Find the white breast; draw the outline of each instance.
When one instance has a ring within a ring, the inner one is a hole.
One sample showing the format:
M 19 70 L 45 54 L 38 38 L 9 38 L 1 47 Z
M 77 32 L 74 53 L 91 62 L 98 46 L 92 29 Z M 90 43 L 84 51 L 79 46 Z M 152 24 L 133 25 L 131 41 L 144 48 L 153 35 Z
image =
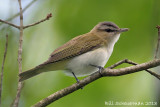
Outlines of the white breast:
M 97 71 L 98 71 L 98 68 L 91 66 L 90 65 L 90 64 L 98 66 L 104 67 L 112 53 L 115 42 L 117 41 L 119 37 L 114 41 L 114 42 L 109 45 L 110 46 L 100 48 L 93 51 L 88 52 L 76 57 L 69 61 L 69 63 L 67 65 L 67 70 L 65 72 L 67 75 L 72 76 L 72 73 L 70 72 L 74 72 L 76 76 L 85 76 Z
M 68 63 L 67 68 L 70 70 L 65 71 L 66 74 L 70 76 L 72 76 L 71 72 L 74 72 L 76 76 L 83 76 L 88 75 L 96 71 L 98 71 L 98 68 L 91 66 L 90 65 L 90 64 L 99 66 L 104 67 L 110 56 L 112 52 L 111 51 L 107 51 L 107 49 L 105 48 L 102 48 L 89 52 L 86 53 L 81 55 L 74 58 Z

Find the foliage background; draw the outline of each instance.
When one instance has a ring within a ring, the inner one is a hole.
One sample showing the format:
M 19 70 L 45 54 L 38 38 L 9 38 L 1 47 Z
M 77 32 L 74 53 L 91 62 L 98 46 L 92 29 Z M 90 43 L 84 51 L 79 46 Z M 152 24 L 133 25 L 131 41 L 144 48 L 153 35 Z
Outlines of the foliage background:
M 26 29 L 24 33 L 23 56 L 23 71 L 27 70 L 41 63 L 47 59 L 52 51 L 66 42 L 75 36 L 89 32 L 98 22 L 105 21 L 111 21 L 116 23 L 121 28 L 125 27 L 130 28 L 130 31 L 122 34 L 119 41 L 116 44 L 113 53 L 106 66 L 111 65 L 120 60 L 127 58 L 136 62 L 142 63 L 153 59 L 157 37 L 157 32 L 156 25 L 160 24 L 160 8 L 158 8 L 159 0 L 37 0 L 24 14 L 24 24 L 26 25 L 44 18 L 50 12 L 54 15 L 50 20 L 31 28 Z M 102 78 L 86 86 L 83 90 L 79 90 L 49 105 L 48 107 L 86 107 L 104 107 L 106 102 L 110 101 L 135 102 L 155 102 L 160 103 L 159 80 L 144 71 L 138 73 L 117 77 L 110 77 Z M 7 25 L 0 25 L 0 66 L 2 63 L 5 41 L 5 34 L 9 33 L 9 47 L 4 72 L 2 103 L 3 107 L 8 107 L 12 102 L 16 94 L 18 69 L 17 57 L 18 45 L 18 40 L 19 34 L 18 30 Z M 58 72 L 48 72 L 37 76 L 26 81 L 21 96 L 20 107 L 28 107 L 51 94 L 72 84 L 75 83 L 75 79 L 64 75 L 62 70 Z M 17 1 L 7 0 L 0 0 L 0 18 L 5 20 L 6 19 L 19 11 L 18 5 Z M 22 6 L 25 7 L 31 0 L 26 1 L 22 0 Z M 11 21 L 16 24 L 19 24 L 19 17 Z M 128 66 L 125 63 L 122 67 Z

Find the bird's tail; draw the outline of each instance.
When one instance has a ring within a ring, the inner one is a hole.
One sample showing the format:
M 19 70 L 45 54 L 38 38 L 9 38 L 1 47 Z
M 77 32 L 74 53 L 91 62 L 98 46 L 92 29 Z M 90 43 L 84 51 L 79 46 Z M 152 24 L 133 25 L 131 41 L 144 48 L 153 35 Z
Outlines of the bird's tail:
M 65 69 L 65 63 L 67 62 L 63 61 L 62 63 L 51 63 L 48 61 L 45 62 L 37 66 L 36 67 L 24 72 L 20 73 L 19 76 L 20 77 L 19 81 L 23 81 L 37 75 L 43 72 L 54 71 L 58 70 L 62 70 Z
M 41 70 L 44 68 L 41 69 L 40 67 L 36 67 L 34 68 L 29 70 L 21 73 L 19 75 L 20 79 L 19 80 L 20 82 L 30 78 L 39 74 L 45 71 Z

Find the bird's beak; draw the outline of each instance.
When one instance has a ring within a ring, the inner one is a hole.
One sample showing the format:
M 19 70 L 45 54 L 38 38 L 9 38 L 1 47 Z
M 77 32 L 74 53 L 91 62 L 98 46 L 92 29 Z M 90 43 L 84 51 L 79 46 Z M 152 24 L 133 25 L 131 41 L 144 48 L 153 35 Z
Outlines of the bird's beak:
M 125 32 L 129 30 L 128 28 L 120 28 L 118 32 Z

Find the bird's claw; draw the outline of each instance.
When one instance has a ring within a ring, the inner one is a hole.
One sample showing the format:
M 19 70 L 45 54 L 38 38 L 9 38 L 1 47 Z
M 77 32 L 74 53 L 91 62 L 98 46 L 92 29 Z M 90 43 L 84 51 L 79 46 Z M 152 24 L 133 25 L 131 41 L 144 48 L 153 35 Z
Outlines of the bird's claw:
M 102 76 L 102 71 L 104 68 L 103 67 L 91 64 L 89 65 L 95 67 L 99 69 L 98 72 L 99 72 L 102 77 L 103 75 Z

